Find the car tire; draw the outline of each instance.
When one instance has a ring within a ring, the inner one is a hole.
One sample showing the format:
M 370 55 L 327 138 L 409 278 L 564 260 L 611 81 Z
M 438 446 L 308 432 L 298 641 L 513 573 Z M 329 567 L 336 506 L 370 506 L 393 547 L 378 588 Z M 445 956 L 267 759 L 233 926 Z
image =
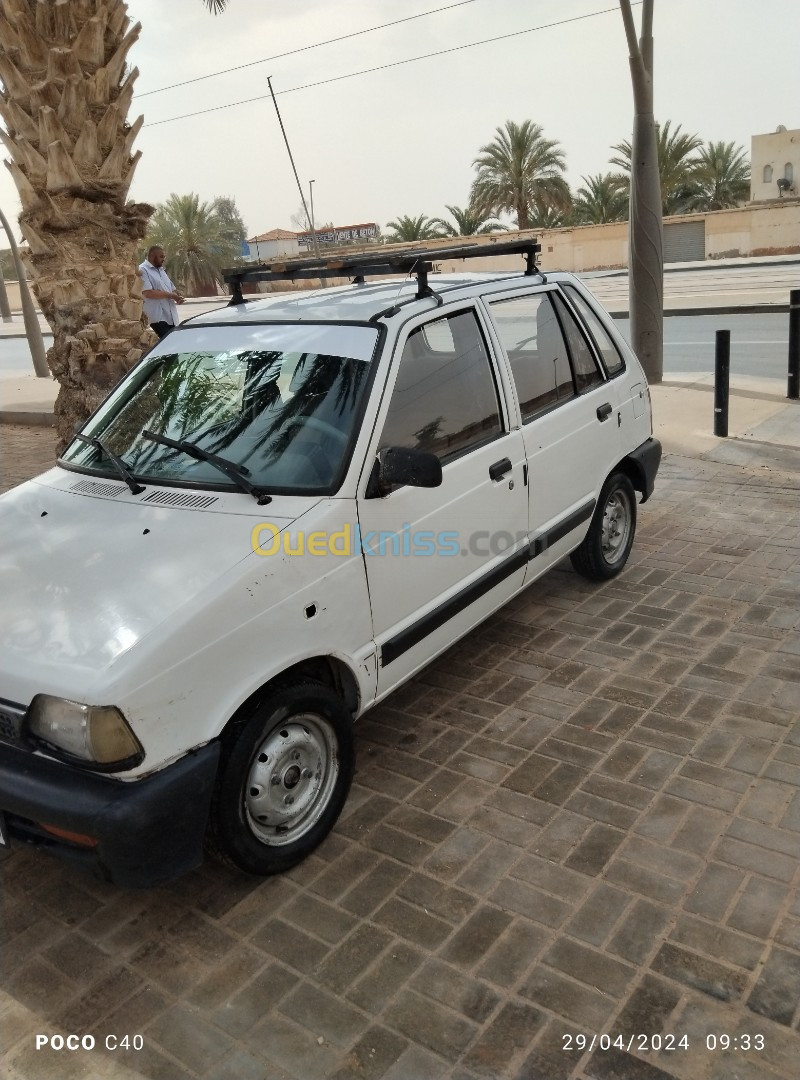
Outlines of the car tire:
M 590 580 L 597 581 L 609 580 L 618 574 L 625 566 L 633 544 L 636 526 L 637 510 L 635 491 L 629 478 L 624 473 L 618 472 L 608 477 L 603 487 L 586 536 L 581 544 L 571 555 L 571 562 L 577 572 Z
M 237 725 L 224 748 L 209 824 L 209 846 L 213 854 L 227 864 L 254 875 L 267 876 L 287 870 L 308 856 L 330 832 L 342 809 L 352 781 L 354 769 L 353 718 L 340 699 L 330 688 L 318 683 L 306 682 L 278 688 Z

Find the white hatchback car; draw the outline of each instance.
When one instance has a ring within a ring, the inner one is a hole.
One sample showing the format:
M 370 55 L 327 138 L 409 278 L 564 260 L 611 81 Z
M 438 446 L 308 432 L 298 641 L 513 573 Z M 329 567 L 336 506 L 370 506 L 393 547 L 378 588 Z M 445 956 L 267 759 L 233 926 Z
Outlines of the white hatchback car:
M 0 677 L 0 844 L 31 843 L 77 861 L 123 886 L 155 886 L 199 864 L 206 843 L 232 865 L 257 875 L 290 868 L 317 846 L 336 823 L 354 772 L 353 721 L 568 554 L 578 572 L 597 580 L 613 577 L 624 567 L 634 539 L 637 497 L 650 497 L 662 449 L 652 434 L 649 392 L 638 360 L 583 285 L 567 273 L 540 274 L 533 261 L 538 245 L 520 241 L 494 245 L 488 253 L 526 255 L 526 272 L 428 277 L 435 257 L 487 257 L 487 247 L 363 255 L 336 262 L 237 272 L 233 306 L 189 320 L 150 351 L 91 417 L 53 469 L 0 498 L 2 615 Z M 242 278 L 323 276 L 355 273 L 355 284 L 240 303 Z M 412 278 L 376 283 L 372 275 L 411 271 Z

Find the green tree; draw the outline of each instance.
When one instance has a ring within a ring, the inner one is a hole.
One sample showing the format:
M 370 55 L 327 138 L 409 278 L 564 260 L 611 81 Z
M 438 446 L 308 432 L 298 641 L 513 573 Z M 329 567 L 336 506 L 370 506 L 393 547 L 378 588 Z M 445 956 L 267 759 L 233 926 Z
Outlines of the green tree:
M 237 253 L 241 254 L 241 244 L 247 240 L 246 226 L 233 198 L 218 196 L 213 199 L 211 205 L 213 210 L 220 222 L 224 234 L 237 249 Z
M 387 243 L 393 243 L 419 241 L 433 239 L 440 235 L 436 228 L 435 219 L 430 219 L 425 214 L 413 218 L 407 215 L 403 215 L 387 223 L 387 228 L 394 230 L 387 238 Z
M 495 138 L 481 148 L 473 163 L 477 173 L 472 186 L 470 204 L 486 215 L 511 213 L 519 230 L 530 228 L 537 208 L 540 216 L 546 206 L 556 210 L 568 210 L 570 205 L 570 191 L 564 176 L 566 165 L 565 155 L 557 141 L 545 139 L 542 127 L 527 119 L 519 125 L 510 120 L 496 130 Z
M 667 216 L 684 212 L 688 209 L 690 199 L 700 171 L 700 161 L 696 153 L 703 145 L 701 137 L 682 132 L 679 124 L 673 131 L 670 119 L 662 125 L 656 125 L 658 163 L 663 215 Z M 626 140 L 612 147 L 619 155 L 610 159 L 611 163 L 620 166 L 624 171 L 620 179 L 629 191 L 632 151 L 630 142 Z
M 577 224 L 599 224 L 625 220 L 628 216 L 628 206 L 629 200 L 626 188 L 618 175 L 609 172 L 581 178 L 583 186 L 578 188 L 574 201 L 573 209 L 574 219 Z
M 241 255 L 240 241 L 232 239 L 230 221 L 220 214 L 214 203 L 201 202 L 195 193 L 185 195 L 172 194 L 167 201 L 156 208 L 145 242 L 145 249 L 156 244 L 164 248 L 166 254 L 165 267 L 170 277 L 181 284 L 187 295 L 197 295 L 223 283 L 222 270 L 233 265 Z
M 688 200 L 689 209 L 696 211 L 713 211 L 734 207 L 742 204 L 749 199 L 751 174 L 750 164 L 742 147 L 736 147 L 733 142 L 711 142 L 706 143 L 697 159 L 698 165 L 696 175 Z
M 465 208 L 446 204 L 446 208 L 452 220 L 451 222 L 441 218 L 434 218 L 431 222 L 442 237 L 462 237 L 486 234 L 499 231 L 506 231 L 508 227 L 494 220 L 471 205 Z

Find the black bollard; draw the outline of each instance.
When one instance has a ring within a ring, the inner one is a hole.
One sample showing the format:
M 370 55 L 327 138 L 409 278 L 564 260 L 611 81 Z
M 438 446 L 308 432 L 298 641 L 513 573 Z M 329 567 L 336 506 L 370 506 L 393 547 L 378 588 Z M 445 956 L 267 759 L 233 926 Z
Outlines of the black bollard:
M 800 397 L 800 289 L 790 290 L 789 348 L 788 353 L 788 377 L 787 398 L 796 400 Z
M 716 332 L 715 357 L 714 414 L 714 435 L 718 437 L 727 437 L 728 433 L 730 355 L 730 330 L 720 330 Z

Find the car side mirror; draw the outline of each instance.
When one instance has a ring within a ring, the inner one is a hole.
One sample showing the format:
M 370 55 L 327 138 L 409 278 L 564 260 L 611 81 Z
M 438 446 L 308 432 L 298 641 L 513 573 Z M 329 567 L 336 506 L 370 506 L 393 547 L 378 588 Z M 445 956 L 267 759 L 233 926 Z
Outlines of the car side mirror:
M 385 497 L 398 487 L 405 486 L 432 488 L 442 485 L 442 468 L 440 460 L 435 454 L 420 450 L 398 447 L 386 447 L 379 452 L 375 461 L 366 492 L 367 498 L 376 498 Z

